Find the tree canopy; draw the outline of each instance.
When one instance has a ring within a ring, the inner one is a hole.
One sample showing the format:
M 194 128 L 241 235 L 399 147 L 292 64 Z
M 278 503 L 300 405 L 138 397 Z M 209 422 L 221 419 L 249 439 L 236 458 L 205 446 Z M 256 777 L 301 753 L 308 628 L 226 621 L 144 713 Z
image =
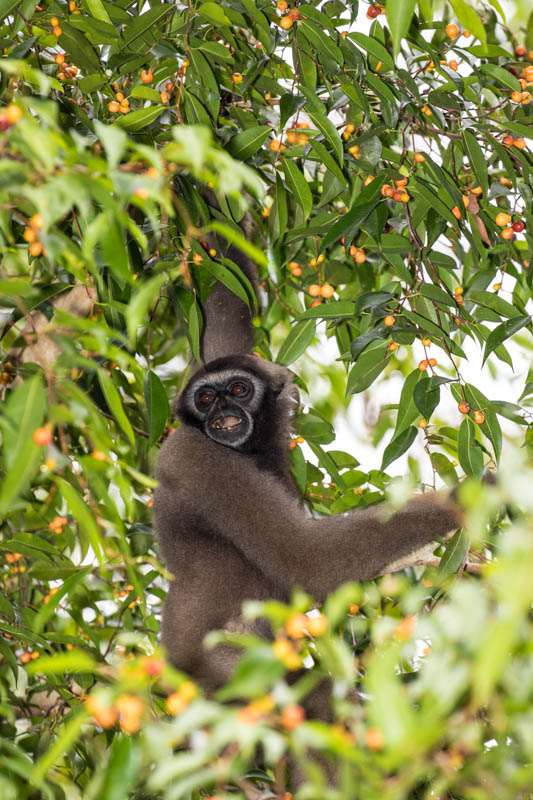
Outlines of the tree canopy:
M 492 375 L 508 374 L 517 350 L 531 354 L 533 195 L 532 129 L 533 17 L 519 26 L 506 19 L 498 2 L 388 0 L 378 4 L 339 0 L 234 0 L 176 3 L 93 0 L 45 3 L 1 1 L 0 91 L 0 432 L 2 441 L 0 499 L 0 794 L 3 799 L 105 800 L 257 797 L 258 786 L 287 799 L 282 767 L 288 752 L 308 778 L 304 797 L 390 798 L 531 798 L 533 747 L 531 408 L 533 376 L 524 374 L 517 396 L 490 397 L 468 379 L 472 342 Z M 293 476 L 306 502 L 319 514 L 337 513 L 406 494 L 386 470 L 406 453 L 413 484 L 421 477 L 412 448 L 421 441 L 436 484 L 459 488 L 466 526 L 419 566 L 363 584 L 347 584 L 330 596 L 319 616 L 301 618 L 315 604 L 296 587 L 291 605 L 250 603 L 244 612 L 269 618 L 275 641 L 232 635 L 244 655 L 235 675 L 216 698 L 205 699 L 190 678 L 169 667 L 157 645 L 160 611 L 169 577 L 159 560 L 152 533 L 153 466 L 158 447 L 174 426 L 168 400 L 185 381 L 189 357 L 198 357 L 203 303 L 217 280 L 250 305 L 250 286 L 236 264 L 208 245 L 211 233 L 234 244 L 257 263 L 265 305 L 255 313 L 256 354 L 294 368 L 304 401 L 311 373 L 328 378 L 330 393 L 296 414 L 291 449 Z M 400 374 L 403 388 L 381 412 L 371 434 L 376 445 L 388 438 L 379 469 L 369 469 L 334 443 L 333 418 L 351 399 Z M 300 702 L 325 672 L 334 679 L 335 723 L 305 720 Z M 310 748 L 342 766 L 343 784 L 328 791 L 321 763 L 308 758 Z M 309 355 L 318 334 L 335 342 L 337 362 L 321 365 Z M 499 469 L 498 487 L 483 487 L 479 480 L 486 466 Z M 285 674 L 315 661 L 292 686 Z M 441 413 L 450 396 L 457 408 L 453 423 Z M 205 204 L 206 186 L 217 194 L 219 211 Z M 240 225 L 247 213 L 254 220 L 249 237 Z

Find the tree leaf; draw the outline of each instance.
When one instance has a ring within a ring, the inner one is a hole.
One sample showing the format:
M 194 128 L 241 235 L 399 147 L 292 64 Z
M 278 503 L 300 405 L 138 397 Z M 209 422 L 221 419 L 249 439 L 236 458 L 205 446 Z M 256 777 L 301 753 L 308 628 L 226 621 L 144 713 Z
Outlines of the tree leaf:
M 508 320 L 497 326 L 489 335 L 486 341 L 483 357 L 483 364 L 487 360 L 488 356 L 504 341 L 512 336 L 525 326 L 531 322 L 531 316 L 519 316 Z
M 313 201 L 311 191 L 303 174 L 293 162 L 287 158 L 283 158 L 283 166 L 286 180 L 289 187 L 294 195 L 296 200 L 301 207 L 306 218 L 310 215 L 312 209 Z
M 369 215 L 382 198 L 380 190 L 387 178 L 383 175 L 376 178 L 364 188 L 355 201 L 349 211 L 340 218 L 335 224 L 331 226 L 330 230 L 322 240 L 320 247 L 320 254 L 330 245 L 339 241 L 341 237 L 345 236 L 345 245 L 349 245 L 362 223 Z
M 162 383 L 158 376 L 152 370 L 148 370 L 145 376 L 144 387 L 144 394 L 147 412 L 149 433 L 149 448 L 153 445 L 164 431 L 169 415 L 169 405 L 167 395 Z M 196 308 L 195 303 L 191 308 Z
M 306 311 L 298 315 L 297 320 L 322 318 L 323 319 L 350 319 L 354 317 L 355 307 L 353 301 L 331 301 L 333 302 L 323 303 L 319 306 L 307 309 Z
M 410 426 L 394 437 L 385 449 L 380 469 L 383 472 L 390 464 L 396 460 L 408 450 L 416 438 L 418 430 L 416 426 Z
M 462 24 L 464 28 L 469 29 L 475 37 L 479 39 L 482 43 L 486 43 L 486 32 L 483 24 L 477 12 L 463 0 L 450 0 L 450 3 L 458 19 Z
M 452 576 L 456 574 L 463 563 L 467 555 L 469 546 L 469 538 L 465 531 L 460 528 L 449 541 L 445 551 L 440 561 L 437 571 L 437 582 L 442 583 Z
M 388 0 L 386 10 L 387 23 L 391 32 L 394 52 L 396 57 L 400 51 L 402 41 L 409 29 L 417 0 Z
M 112 125 L 130 132 L 137 132 L 147 127 L 158 119 L 165 110 L 165 106 L 159 105 L 132 111 L 116 120 Z
M 273 131 L 271 127 L 261 125 L 251 127 L 234 136 L 228 143 L 227 149 L 233 158 L 244 161 L 256 153 Z
M 386 49 L 377 39 L 362 33 L 350 33 L 349 38 L 374 57 L 384 65 L 388 69 L 394 70 L 394 62 L 389 53 Z M 402 4 L 406 1 L 404 0 L 400 3 L 396 0 L 397 5 Z M 390 15 L 387 13 L 387 20 L 390 21 Z
M 417 384 L 423 376 L 423 372 L 417 368 L 408 375 L 403 386 L 398 407 L 396 425 L 394 433 L 395 438 L 414 421 L 419 413 L 414 401 L 413 395 Z
M 231 20 L 226 15 L 223 10 L 223 6 L 209 0 L 201 4 L 198 8 L 198 12 L 215 25 L 231 25 Z
M 330 143 L 337 156 L 338 161 L 342 166 L 343 158 L 343 147 L 341 138 L 333 122 L 323 115 L 308 111 L 308 116 L 312 122 Z
M 491 63 L 484 63 L 479 66 L 479 71 L 489 76 L 503 85 L 507 88 L 513 91 L 520 91 L 521 87 L 517 78 L 511 73 L 502 67 Z
M 485 156 L 474 134 L 468 129 L 463 132 L 463 140 L 468 157 L 473 170 L 479 184 L 482 187 L 484 196 L 487 195 L 489 186 L 487 168 L 487 156 Z
M 387 350 L 387 344 L 384 340 L 370 344 L 360 356 L 348 375 L 346 394 L 348 395 L 358 393 L 368 388 L 381 373 L 390 359 L 390 354 Z
M 303 34 L 311 45 L 315 53 L 322 53 L 327 54 L 337 65 L 343 65 L 344 61 L 342 53 L 340 49 L 328 35 L 316 25 L 308 20 L 302 19 L 299 23 L 298 28 Z
M 315 336 L 316 322 L 314 319 L 309 319 L 297 323 L 293 326 L 288 336 L 280 348 L 276 361 L 278 363 L 286 366 L 294 362 L 311 344 Z
M 305 103 L 305 97 L 288 93 L 286 93 L 281 96 L 279 108 L 280 108 L 280 115 L 279 126 L 280 130 L 284 128 L 289 118 L 295 114 Z
M 502 433 L 493 404 L 484 395 L 481 391 L 474 386 L 468 383 L 464 385 L 465 397 L 471 408 L 476 411 L 481 411 L 485 417 L 485 422 L 481 424 L 480 429 L 483 434 L 491 441 L 494 449 L 495 461 L 498 462 L 500 457 L 502 445 Z
M 414 403 L 423 418 L 428 421 L 439 403 L 440 399 L 440 388 L 431 383 L 431 378 L 423 377 L 417 384 L 414 389 L 413 396 Z
M 483 470 L 483 456 L 482 451 L 475 437 L 475 424 L 467 415 L 459 427 L 457 444 L 458 450 L 458 459 L 460 465 L 468 477 L 481 478 Z
M 120 395 L 114 384 L 110 374 L 109 376 L 105 370 L 101 369 L 98 372 L 98 379 L 108 406 L 116 421 L 126 435 L 131 445 L 135 445 L 135 437 L 130 423 L 124 411 Z

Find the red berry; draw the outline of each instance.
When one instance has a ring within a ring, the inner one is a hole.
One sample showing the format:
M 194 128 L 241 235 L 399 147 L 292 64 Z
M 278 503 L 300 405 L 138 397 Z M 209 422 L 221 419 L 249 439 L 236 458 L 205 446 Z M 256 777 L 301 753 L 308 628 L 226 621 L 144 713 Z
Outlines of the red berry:
M 378 15 L 379 17 L 379 11 L 376 7 L 371 5 L 368 9 L 366 15 L 369 19 L 373 19 L 377 18 Z
M 518 221 L 517 221 L 512 224 L 512 228 L 514 232 L 519 233 L 523 231 L 525 227 L 524 223 L 520 220 Z

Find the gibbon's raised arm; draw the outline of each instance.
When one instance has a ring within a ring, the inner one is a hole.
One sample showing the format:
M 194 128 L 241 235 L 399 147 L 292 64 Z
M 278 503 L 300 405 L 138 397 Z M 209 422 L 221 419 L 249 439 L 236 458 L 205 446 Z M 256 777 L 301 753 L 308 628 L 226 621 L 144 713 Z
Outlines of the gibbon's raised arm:
M 213 444 L 200 431 L 184 427 L 176 432 L 167 443 L 165 455 L 159 462 L 157 507 L 162 510 L 158 524 L 162 549 L 170 569 L 174 568 L 172 533 L 180 529 L 180 517 L 196 518 L 198 530 L 227 542 L 241 552 L 245 558 L 285 592 L 299 585 L 319 600 L 344 581 L 374 578 L 390 563 L 460 526 L 459 511 L 447 497 L 432 493 L 415 498 L 387 519 L 383 505 L 318 519 L 309 517 L 298 501 L 277 477 L 256 467 L 253 458 Z M 195 454 L 194 463 L 188 462 L 186 474 L 167 468 L 172 462 L 179 463 L 186 452 Z

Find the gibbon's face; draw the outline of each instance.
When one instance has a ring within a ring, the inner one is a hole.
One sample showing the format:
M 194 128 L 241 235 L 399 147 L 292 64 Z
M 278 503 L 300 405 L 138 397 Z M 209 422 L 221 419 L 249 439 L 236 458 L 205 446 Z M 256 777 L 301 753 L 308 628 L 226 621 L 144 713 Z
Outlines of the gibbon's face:
M 207 372 L 193 378 L 184 391 L 180 403 L 181 414 L 185 421 L 193 424 L 201 429 L 214 442 L 240 450 L 246 448 L 254 433 L 254 418 L 261 405 L 265 390 L 264 384 L 259 377 L 244 369 L 222 369 L 214 372 Z

